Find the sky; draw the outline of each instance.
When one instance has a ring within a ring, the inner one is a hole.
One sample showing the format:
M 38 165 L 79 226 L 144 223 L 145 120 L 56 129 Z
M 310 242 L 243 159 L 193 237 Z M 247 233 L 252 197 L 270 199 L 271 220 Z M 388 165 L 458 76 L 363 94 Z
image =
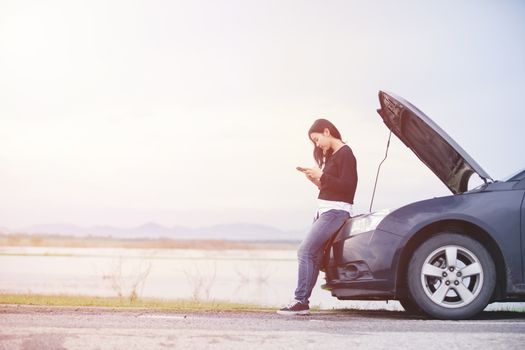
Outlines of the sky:
M 354 206 L 355 214 L 368 212 L 378 164 L 384 157 L 388 131 L 377 113 L 379 90 L 394 92 L 420 108 L 462 146 L 496 180 L 525 167 L 523 133 L 525 126 L 522 104 L 525 87 L 525 2 L 515 1 L 298 1 L 294 0 L 92 1 L 66 0 L 48 1 L 0 0 L 0 227 L 21 228 L 37 224 L 68 223 L 81 226 L 106 225 L 133 227 L 150 221 L 166 226 L 199 227 L 240 222 L 268 225 L 287 230 L 308 228 L 316 207 L 317 189 L 294 167 L 313 166 L 312 147 L 306 132 L 316 118 L 331 119 L 357 157 L 359 180 Z M 451 194 L 449 190 L 394 136 L 388 157 L 381 170 L 373 209 L 394 208 L 418 200 Z

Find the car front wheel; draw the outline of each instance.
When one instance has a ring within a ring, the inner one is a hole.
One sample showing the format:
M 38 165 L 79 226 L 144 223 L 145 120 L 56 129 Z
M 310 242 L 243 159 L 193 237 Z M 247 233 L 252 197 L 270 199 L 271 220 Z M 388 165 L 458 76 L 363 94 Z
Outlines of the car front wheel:
M 471 317 L 483 310 L 489 302 L 495 288 L 496 274 L 493 260 L 485 247 L 477 241 L 469 237 L 456 233 L 444 232 L 433 236 L 427 240 L 415 250 L 409 265 L 407 279 L 408 287 L 414 303 L 424 312 L 433 317 L 444 319 L 463 319 Z
M 399 302 L 404 309 L 408 314 L 414 315 L 418 315 L 422 313 L 421 309 L 418 306 L 411 298 L 407 296 L 403 296 L 398 299 Z

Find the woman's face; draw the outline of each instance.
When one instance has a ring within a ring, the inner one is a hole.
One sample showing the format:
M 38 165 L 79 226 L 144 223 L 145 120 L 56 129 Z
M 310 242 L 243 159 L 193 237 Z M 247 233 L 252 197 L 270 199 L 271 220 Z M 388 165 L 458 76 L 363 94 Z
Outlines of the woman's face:
M 315 132 L 310 134 L 310 139 L 314 142 L 316 146 L 320 148 L 325 152 L 329 150 L 331 146 L 330 137 L 329 132 L 323 132 L 325 133 L 321 133 Z

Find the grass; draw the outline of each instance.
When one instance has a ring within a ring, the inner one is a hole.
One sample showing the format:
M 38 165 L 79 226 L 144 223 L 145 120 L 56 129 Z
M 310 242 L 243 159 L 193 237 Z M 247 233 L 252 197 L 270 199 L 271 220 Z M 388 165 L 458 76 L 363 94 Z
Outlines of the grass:
M 112 308 L 115 310 L 125 310 L 130 308 L 143 309 L 172 311 L 215 312 L 260 312 L 269 311 L 273 312 L 276 308 L 267 307 L 251 304 L 234 303 L 223 301 L 170 300 L 152 299 L 139 299 L 131 302 L 128 298 L 106 297 L 98 297 L 74 295 L 51 295 L 29 294 L 0 294 L 0 305 L 27 305 L 69 307 L 101 307 Z M 361 311 L 369 313 L 383 313 L 387 310 L 370 310 L 365 308 L 351 308 L 333 309 L 329 311 L 336 312 Z M 489 312 L 510 312 L 521 313 L 525 312 L 525 308 L 519 307 L 505 306 Z M 319 306 L 311 306 L 311 311 L 320 311 Z M 403 311 L 387 311 L 393 314 Z
M 0 294 L 0 304 L 21 305 L 60 306 L 95 307 L 124 308 L 142 308 L 160 310 L 183 311 L 271 311 L 276 309 L 250 304 L 235 303 L 220 301 L 171 300 L 151 299 L 140 299 L 131 301 L 127 298 L 82 296 L 74 295 L 50 295 L 28 294 Z
M 505 303 L 500 303 L 496 309 L 487 311 L 488 312 L 515 312 L 524 313 L 525 311 L 525 304 L 521 304 L 524 306 L 517 305 L 519 306 L 515 305 L 520 303 L 511 303 L 511 305 L 509 305 Z

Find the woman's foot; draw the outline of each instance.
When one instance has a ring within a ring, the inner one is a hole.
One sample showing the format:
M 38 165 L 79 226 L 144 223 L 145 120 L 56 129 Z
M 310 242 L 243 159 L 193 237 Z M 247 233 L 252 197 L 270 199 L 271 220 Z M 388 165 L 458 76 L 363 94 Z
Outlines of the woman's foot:
M 309 313 L 309 308 L 308 304 L 305 304 L 297 300 L 295 300 L 292 302 L 287 306 L 277 311 L 278 314 L 283 315 L 308 315 Z

